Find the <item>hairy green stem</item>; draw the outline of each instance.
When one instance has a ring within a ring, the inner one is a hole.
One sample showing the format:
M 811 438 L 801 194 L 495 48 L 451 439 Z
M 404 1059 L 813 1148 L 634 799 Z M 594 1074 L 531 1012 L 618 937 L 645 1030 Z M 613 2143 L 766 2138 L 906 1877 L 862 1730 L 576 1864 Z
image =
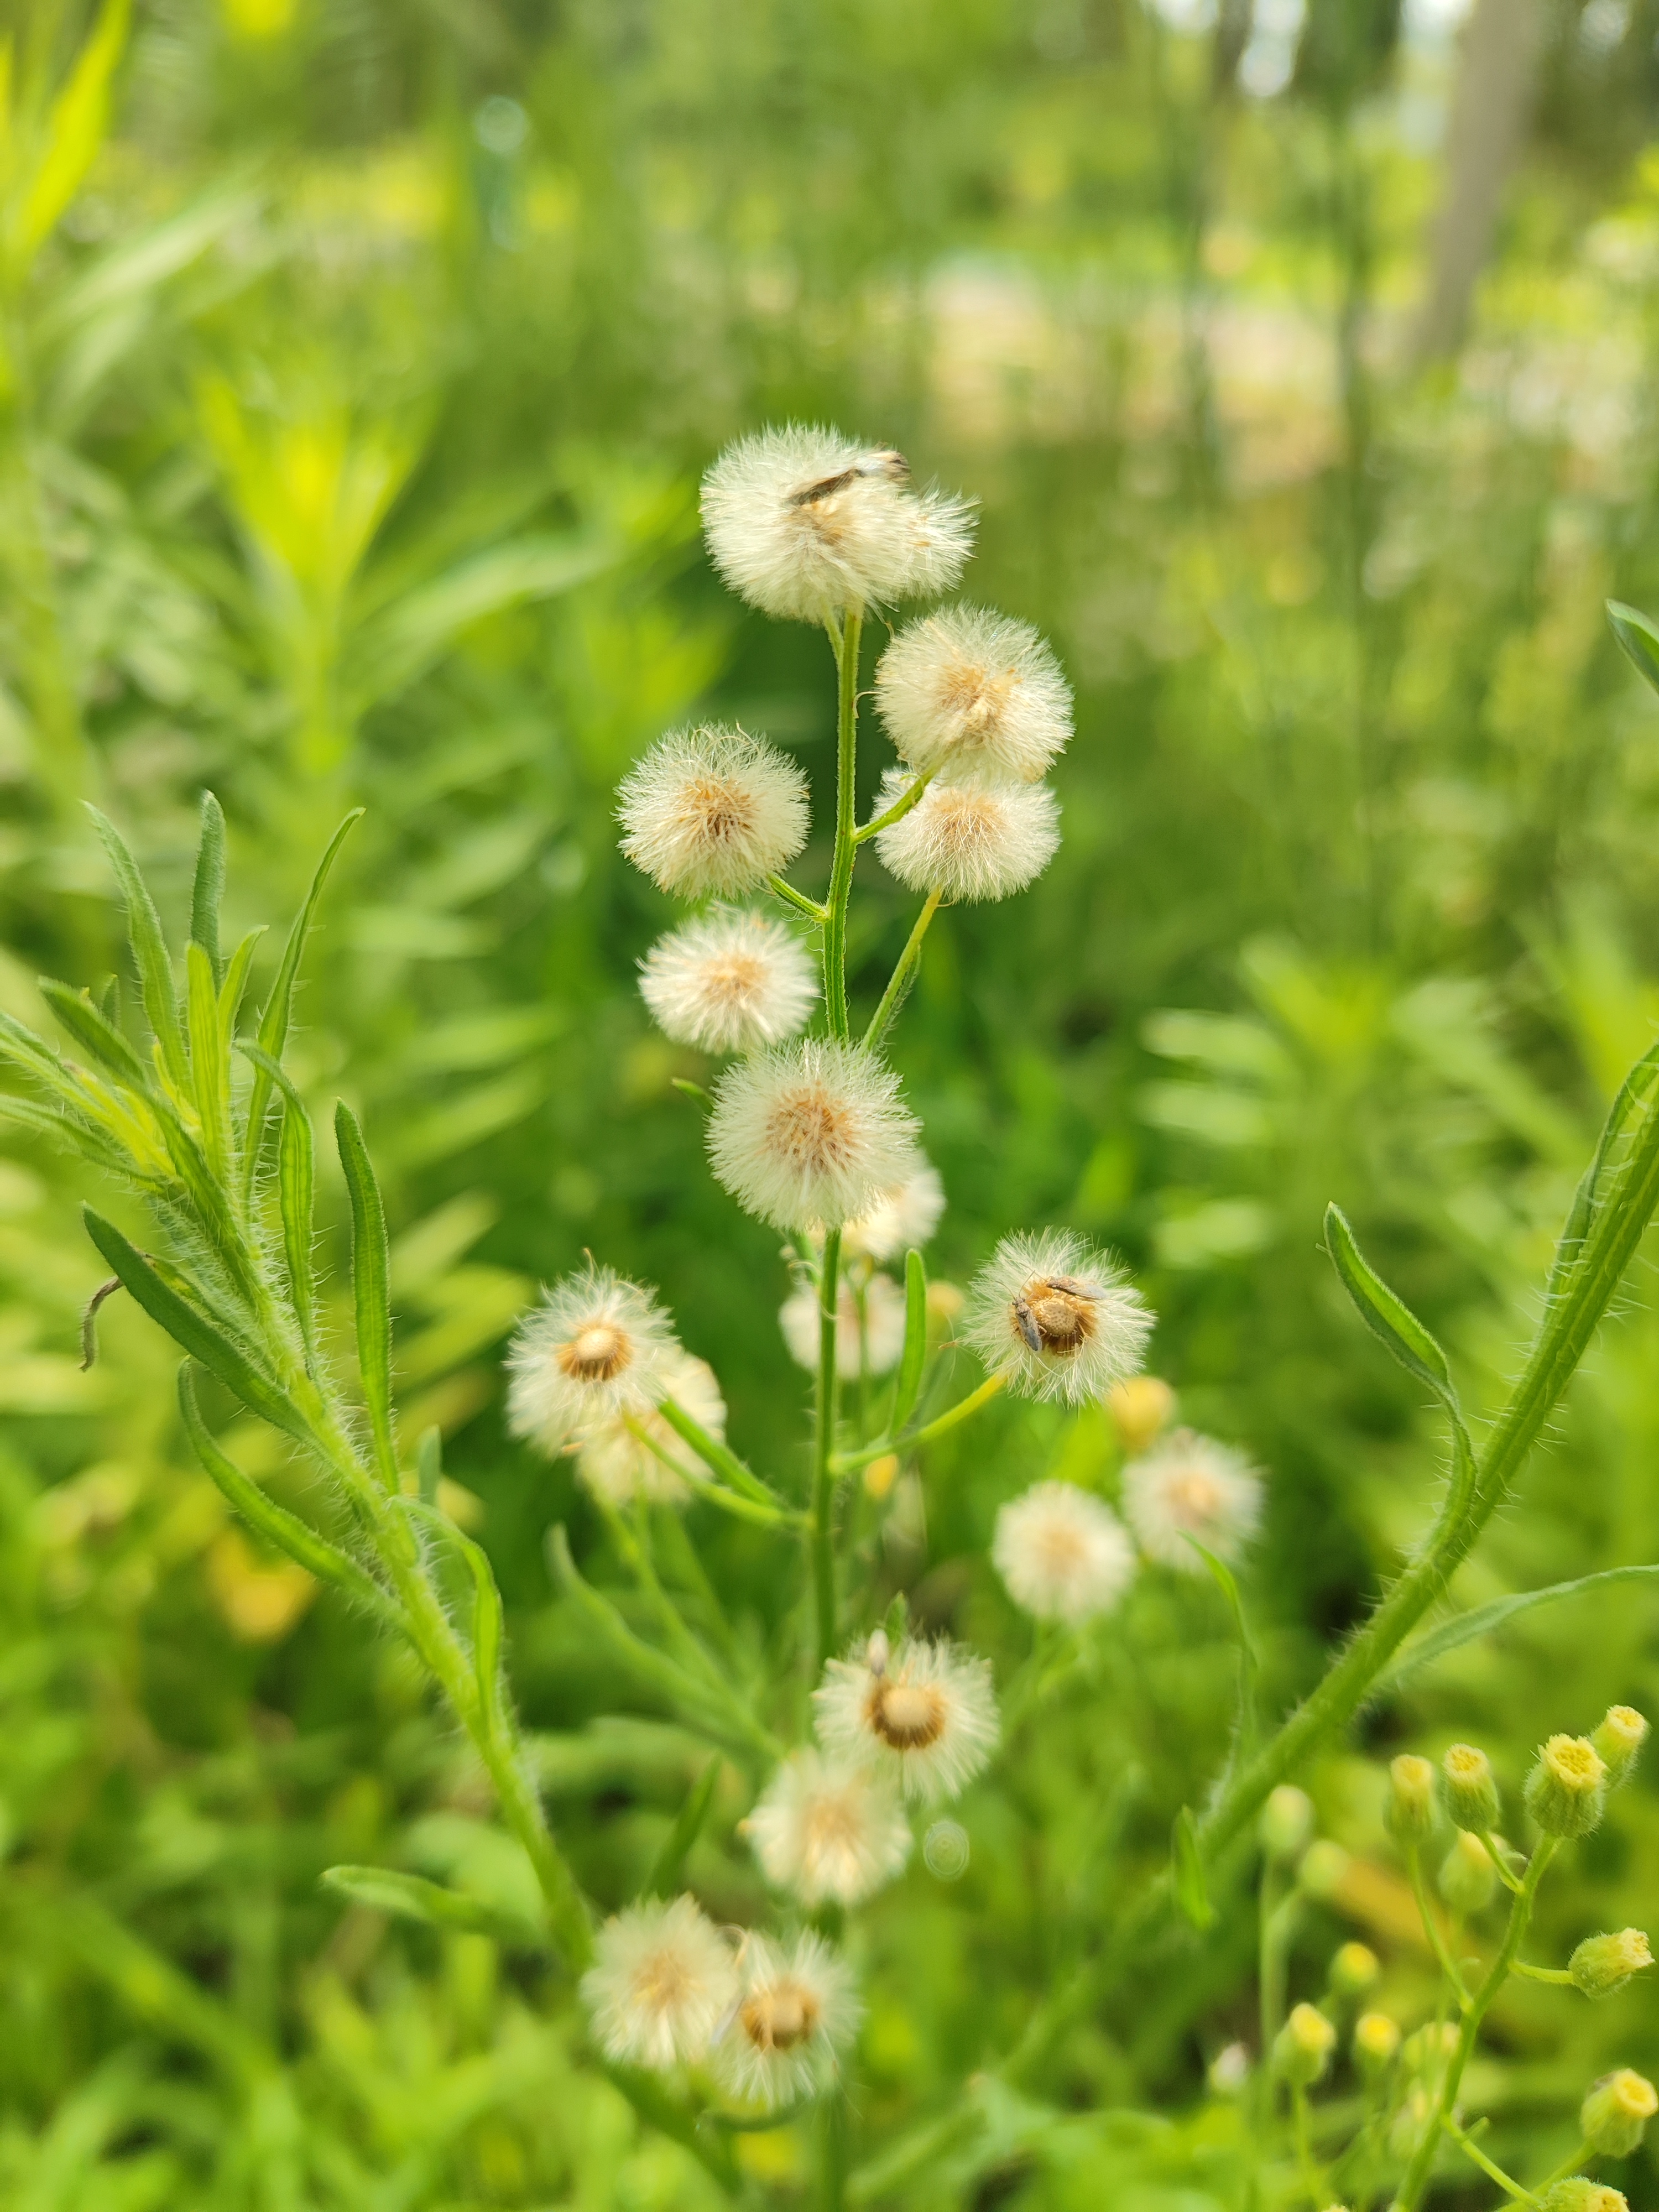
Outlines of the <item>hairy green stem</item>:
M 942 900 L 942 891 L 937 889 L 931 892 L 920 913 L 862 1040 L 865 1050 L 873 1050 L 880 1046 L 921 958 L 923 940 Z
M 891 1452 L 902 1454 L 935 1439 L 979 1412 L 1006 1386 L 1006 1377 L 999 1373 L 989 1377 L 968 1395 L 925 1425 L 902 1432 L 899 1436 L 882 1438 L 855 1451 L 833 1456 L 832 1469 L 836 1474 L 853 1472 Z
M 901 820 L 918 804 L 938 771 L 937 766 L 917 777 L 893 805 L 856 830 L 854 842 L 861 844 Z
M 1429 2180 L 1441 2136 L 1454 2112 L 1457 2092 L 1486 2011 L 1510 1972 L 1529 1922 L 1537 1888 L 1558 1847 L 1554 1838 L 1544 1837 L 1533 1855 L 1520 1891 L 1513 1902 L 1502 1946 L 1484 1981 L 1467 2005 L 1456 2048 L 1447 2069 L 1434 2115 L 1425 2128 L 1394 2201 L 1393 2212 L 1415 2212 Z
M 837 1641 L 833 1519 L 838 1468 L 834 1452 L 837 1407 L 837 1350 L 841 1234 L 838 1228 L 826 1233 L 819 1275 L 819 1352 L 814 1412 L 815 1444 L 811 1540 L 818 1666 L 832 1656 Z

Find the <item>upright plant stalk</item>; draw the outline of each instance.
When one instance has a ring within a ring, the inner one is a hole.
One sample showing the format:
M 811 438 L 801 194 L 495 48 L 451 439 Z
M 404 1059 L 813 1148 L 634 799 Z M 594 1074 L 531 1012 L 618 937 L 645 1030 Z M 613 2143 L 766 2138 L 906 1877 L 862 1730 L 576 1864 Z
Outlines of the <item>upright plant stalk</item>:
M 838 1477 L 833 1450 L 837 1426 L 839 1291 L 841 1231 L 837 1227 L 825 1233 L 819 1281 L 819 1338 L 814 1413 L 815 1443 L 811 1528 L 814 1607 L 819 1667 L 833 1654 L 837 1638 L 834 1554 L 834 1505 Z

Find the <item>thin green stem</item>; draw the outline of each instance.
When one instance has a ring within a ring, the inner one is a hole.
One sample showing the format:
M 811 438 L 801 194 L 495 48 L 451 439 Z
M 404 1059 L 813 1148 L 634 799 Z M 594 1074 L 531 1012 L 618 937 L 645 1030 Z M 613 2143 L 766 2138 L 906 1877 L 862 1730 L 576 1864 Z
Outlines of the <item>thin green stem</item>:
M 713 1481 L 665 1449 L 638 1421 L 626 1417 L 625 1424 L 631 1434 L 697 1497 L 738 1517 L 760 1526 L 796 1529 L 807 1525 L 807 1516 L 782 1507 L 762 1503 Z
M 1553 2169 L 1532 2194 L 1540 2198 L 1558 2182 L 1573 2174 L 1582 2172 L 1597 2154 L 1587 2142 L 1581 2141 L 1571 2154 Z
M 782 1500 L 719 1438 L 714 1437 L 672 1398 L 665 1398 L 657 1407 L 658 1413 L 715 1473 L 723 1475 L 738 1492 L 775 1510 L 781 1510 Z
M 1534 1981 L 1559 1986 L 1576 1987 L 1572 1975 L 1567 1969 L 1553 1969 L 1537 1966 L 1517 1958 L 1513 1963 L 1513 1971 L 1518 1975 Z
M 765 878 L 768 887 L 783 902 L 820 926 L 826 921 L 826 908 L 805 896 L 776 873 L 769 873 Z
M 1474 2050 L 1486 2011 L 1511 1971 L 1529 1922 L 1537 1888 L 1558 1847 L 1555 1838 L 1542 1838 L 1528 1865 L 1520 1893 L 1515 1898 L 1502 1946 L 1483 1983 L 1467 2005 L 1457 2045 L 1448 2065 L 1435 2114 L 1423 2133 L 1394 2202 L 1394 2212 L 1415 2212 L 1428 2184 L 1443 2124 L 1453 2114 L 1462 2079 Z
M 1292 2085 L 1292 2124 L 1297 2155 L 1304 2187 L 1316 2212 L 1321 2205 L 1323 2194 L 1319 2169 L 1313 2153 L 1310 2134 L 1308 2100 L 1305 2087 L 1299 2082 Z
M 999 1373 L 987 1379 L 974 1392 L 921 1427 L 902 1432 L 898 1437 L 883 1438 L 856 1451 L 833 1456 L 832 1469 L 837 1474 L 853 1472 L 890 1453 L 902 1454 L 935 1439 L 977 1413 L 1006 1386 L 1006 1377 Z
M 814 1413 L 814 1463 L 811 1540 L 818 1665 L 820 1668 L 835 1650 L 837 1638 L 833 1538 L 834 1504 L 839 1470 L 834 1451 L 837 1408 L 837 1353 L 841 1232 L 837 1227 L 825 1235 L 819 1277 L 819 1350 Z
M 1507 1863 L 1508 1855 L 1506 1849 L 1501 1845 L 1490 1828 L 1478 1831 L 1480 1839 L 1501 1881 L 1513 1893 L 1518 1894 L 1522 1885 Z
M 874 1050 L 881 1044 L 921 958 L 923 940 L 942 900 L 942 891 L 937 889 L 930 894 L 920 913 L 862 1040 L 865 1050 Z
M 832 628 L 830 634 L 836 652 L 838 678 L 837 771 L 836 837 L 823 927 L 823 966 L 825 1006 L 831 1036 L 846 1041 L 850 1036 L 846 981 L 847 921 L 856 848 L 855 799 L 858 677 L 862 617 L 849 611 L 839 632 Z
M 917 805 L 938 771 L 937 766 L 917 777 L 893 805 L 856 831 L 854 842 L 860 845 L 900 821 Z
M 1469 1999 L 1461 1972 L 1448 1948 L 1437 1918 L 1431 1907 L 1423 1875 L 1419 1846 L 1413 1841 L 1407 1846 L 1406 1856 L 1409 1879 L 1427 1941 L 1456 1997 L 1460 2008 L 1466 2008 Z
M 1441 2122 L 1445 2133 L 1461 2148 L 1474 2164 L 1511 2197 L 1520 2202 L 1536 2203 L 1535 2196 L 1510 2176 L 1484 2153 L 1470 2135 L 1448 2115 Z

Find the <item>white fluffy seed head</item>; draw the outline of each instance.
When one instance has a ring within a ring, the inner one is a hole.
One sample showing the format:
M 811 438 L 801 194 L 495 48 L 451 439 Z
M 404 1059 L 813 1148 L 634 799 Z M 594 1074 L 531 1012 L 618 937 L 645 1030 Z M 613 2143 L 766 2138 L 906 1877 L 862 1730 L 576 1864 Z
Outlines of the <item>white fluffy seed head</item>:
M 671 1322 L 650 1291 L 589 1261 L 585 1268 L 544 1291 L 543 1304 L 520 1322 L 507 1356 L 509 1428 L 549 1454 L 561 1450 L 574 1436 L 596 1421 L 650 1412 L 667 1392 L 665 1374 L 669 1358 L 678 1350 Z
M 843 1278 L 838 1300 L 836 1337 L 836 1370 L 842 1379 L 855 1379 L 862 1372 L 880 1376 L 896 1366 L 902 1352 L 906 1327 L 905 1293 L 890 1278 L 874 1273 L 860 1288 Z M 796 1289 L 780 1310 L 780 1325 L 792 1358 L 810 1371 L 817 1370 L 819 1346 L 819 1310 L 817 1288 L 808 1281 Z
M 1115 1263 L 1072 1232 L 1052 1231 L 1005 1238 L 971 1288 L 961 1334 L 994 1373 L 1002 1374 L 1015 1394 L 1080 1403 L 1098 1397 L 1141 1365 L 1154 1318 Z
M 856 1047 L 834 1040 L 811 1039 L 769 1049 L 728 1068 L 720 1079 L 707 1128 L 708 1149 L 716 1177 L 744 1208 L 781 1230 L 805 1231 L 820 1224 L 836 1227 L 865 1210 L 876 1196 L 905 1180 L 916 1164 L 915 1121 L 900 1097 L 897 1078 L 885 1064 Z
M 730 1947 L 689 1895 L 634 1906 L 605 1923 L 596 1938 L 594 1963 L 583 1978 L 580 1990 L 596 2039 L 610 2059 L 659 2070 L 702 2059 L 739 1995 L 739 1980 Z
M 1128 1463 L 1123 1475 L 1123 1510 L 1146 1555 L 1166 1565 L 1196 1575 L 1206 1572 L 1204 1562 L 1188 1536 L 1225 1561 L 1235 1559 L 1259 1527 L 1264 1498 L 1261 1477 L 1242 1452 L 1190 1430 L 1177 1430 L 1149 1453 Z
M 668 1038 L 713 1053 L 748 1052 L 793 1036 L 805 1025 L 818 993 L 816 967 L 797 935 L 786 923 L 757 913 L 720 907 L 659 940 L 641 963 L 641 992 L 653 1016 Z
M 809 823 L 806 780 L 798 765 L 785 754 L 738 729 L 711 726 L 667 734 L 643 756 L 618 787 L 617 812 L 625 831 L 620 849 L 666 892 L 690 898 L 746 895 L 795 858 L 805 842 Z
M 1044 774 L 1072 735 L 1072 694 L 1051 648 L 1030 625 L 988 611 L 962 605 L 924 617 L 897 634 L 878 662 L 874 685 L 878 710 L 899 756 L 918 774 L 934 770 L 946 780 L 1035 781 Z
M 842 1253 L 866 1256 L 879 1261 L 890 1261 L 911 1249 L 921 1248 L 929 1241 L 945 1209 L 945 1195 L 939 1176 L 930 1162 L 923 1158 L 903 1183 L 881 1194 L 866 1212 L 845 1224 L 842 1234 Z
M 778 1769 L 743 1826 L 767 1880 L 811 1907 L 830 1901 L 850 1905 L 860 1902 L 902 1871 L 914 1842 L 892 1779 L 860 1762 L 828 1759 L 811 1747 L 793 1753 Z
M 618 1414 L 596 1419 L 584 1426 L 574 1441 L 578 1475 L 596 1495 L 617 1506 L 627 1506 L 641 1497 L 653 1503 L 681 1504 L 690 1495 L 690 1489 L 659 1453 L 684 1462 L 690 1451 L 660 1413 L 653 1410 L 635 1416 Z M 705 1362 L 676 1347 L 668 1353 L 659 1371 L 660 1397 L 672 1399 L 716 1439 L 725 1438 L 726 1406 L 715 1375 Z
M 1103 1502 L 1073 1484 L 1045 1480 L 999 1509 L 991 1552 L 994 1564 L 1016 1603 L 1035 1617 L 1077 1626 L 1115 1607 L 1134 1575 L 1136 1563 L 1133 1547 L 1118 1517 Z
M 1049 787 L 1041 783 L 935 783 L 931 784 L 908 813 L 877 836 L 875 842 L 882 864 L 900 881 L 918 892 L 940 891 L 951 903 L 999 900 L 1024 888 L 1048 866 L 1060 844 L 1059 805 Z M 887 773 L 876 803 L 878 814 L 893 806 L 914 780 L 902 770 Z
M 726 583 L 750 604 L 777 617 L 811 622 L 948 589 L 957 580 L 973 545 L 971 508 L 963 500 L 914 489 L 905 459 L 891 449 L 861 446 L 831 428 L 792 424 L 746 437 L 725 450 L 703 479 L 702 513 L 710 556 Z
M 819 1936 L 809 1930 L 800 1933 L 788 1948 L 753 1932 L 744 1936 L 738 1956 L 740 1990 L 736 2009 L 714 2048 L 714 2067 L 726 2086 L 738 2097 L 770 2110 L 812 2094 L 823 2087 L 840 2049 L 851 2040 L 861 2016 L 851 1972 Z
M 816 1730 L 827 1752 L 894 1774 L 906 1796 L 929 1802 L 953 1797 L 987 1765 L 998 1739 L 1000 1725 L 989 1664 L 943 1638 L 937 1642 L 907 1638 L 893 1650 L 872 1643 L 843 1661 L 830 1661 L 813 1697 Z

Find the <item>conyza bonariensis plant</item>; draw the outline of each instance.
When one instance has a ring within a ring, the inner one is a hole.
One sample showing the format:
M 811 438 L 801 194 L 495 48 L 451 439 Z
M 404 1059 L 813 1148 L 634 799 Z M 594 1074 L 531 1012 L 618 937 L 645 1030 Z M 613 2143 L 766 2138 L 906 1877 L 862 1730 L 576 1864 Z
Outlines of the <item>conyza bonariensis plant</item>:
M 910 2135 L 861 2153 L 848 2094 L 860 2018 L 850 1916 L 907 1867 L 917 1820 L 995 1768 L 1002 1721 L 990 1664 L 955 1641 L 913 1633 L 902 1600 L 881 1613 L 848 1533 L 854 1514 L 1002 1391 L 1080 1406 L 1108 1398 L 1127 1450 L 1123 1516 L 1078 1486 L 1044 1480 L 1000 1510 L 991 1559 L 1052 1668 L 1142 1571 L 1212 1571 L 1237 1608 L 1232 1569 L 1259 1519 L 1261 1480 L 1239 1451 L 1170 1425 L 1170 1390 L 1140 1370 L 1152 1318 L 1118 1264 L 1061 1224 L 1018 1230 L 997 1246 L 966 1297 L 929 1282 L 921 1255 L 945 1201 L 885 1047 L 940 908 L 1021 891 L 1056 850 L 1060 811 L 1044 776 L 1070 737 L 1070 693 L 1052 652 L 1025 624 L 964 605 L 926 613 L 895 634 L 874 668 L 875 709 L 896 756 L 868 821 L 855 817 L 861 630 L 871 611 L 951 592 L 971 551 L 968 505 L 915 487 L 901 455 L 798 427 L 741 441 L 709 471 L 702 510 L 714 565 L 761 611 L 824 629 L 837 672 L 837 770 L 832 860 L 821 897 L 787 879 L 808 835 L 805 781 L 786 754 L 735 728 L 699 727 L 664 737 L 619 790 L 623 852 L 692 913 L 642 961 L 642 995 L 667 1036 L 729 1060 L 704 1105 L 709 1164 L 738 1203 L 779 1232 L 796 1286 L 782 1311 L 784 1341 L 816 1378 L 805 1486 L 757 1474 L 726 1444 L 722 1392 L 653 1292 L 593 1261 L 553 1286 L 518 1330 L 508 1364 L 512 1426 L 542 1452 L 570 1455 L 638 1589 L 627 1616 L 579 1573 L 556 1528 L 549 1556 L 593 1638 L 751 1781 L 744 1836 L 777 1904 L 768 1926 L 717 1926 L 682 1881 L 714 1795 L 712 1760 L 634 1903 L 601 1920 L 548 1825 L 506 1681 L 501 1603 L 487 1557 L 441 1509 L 435 1436 L 405 1449 L 394 1421 L 386 1218 L 367 1146 L 343 1103 L 334 1124 L 351 1212 L 354 1357 L 336 1357 L 313 1249 L 314 1132 L 283 1060 L 307 929 L 349 820 L 328 848 L 256 1020 L 242 1017 L 257 938 L 221 949 L 223 819 L 207 795 L 182 977 L 128 848 L 98 819 L 124 896 L 147 1037 L 122 1024 L 118 1000 L 45 984 L 69 1052 L 0 1017 L 15 1124 L 72 1145 L 139 1195 L 156 1225 L 145 1250 L 92 1210 L 88 1232 L 118 1284 L 179 1345 L 182 1420 L 209 1474 L 257 1532 L 414 1649 L 472 1745 L 540 1887 L 545 1942 L 572 1978 L 594 2063 L 736 2196 L 753 2191 L 735 2136 L 817 2113 L 823 2202 L 886 2198 L 982 2124 L 994 2085 L 1029 2083 L 1066 2030 L 1184 1923 L 1200 1940 L 1245 1851 L 1261 1859 L 1261 2063 L 1236 2045 L 1212 2069 L 1216 2092 L 1245 2098 L 1252 2159 L 1314 2204 L 1385 2195 L 1413 2212 L 1444 2158 L 1462 2158 L 1517 2195 L 1465 2124 L 1457 2093 L 1486 2009 L 1503 1978 L 1529 1970 L 1596 1994 L 1647 1963 L 1639 1932 L 1592 1937 L 1559 1969 L 1520 1959 L 1532 1896 L 1554 1850 L 1589 1825 L 1645 1728 L 1620 1708 L 1591 1740 L 1551 1739 L 1527 1794 L 1540 1841 L 1528 1860 L 1500 1838 L 1486 1762 L 1466 1747 L 1443 1792 L 1460 1836 L 1438 1878 L 1458 1925 L 1499 1889 L 1514 1895 L 1509 1931 L 1479 1973 L 1448 1944 L 1419 1863 L 1438 1813 L 1429 1770 L 1395 1764 L 1395 1825 L 1448 1978 L 1440 2018 L 1407 2040 L 1378 2013 L 1343 2021 L 1367 1980 L 1362 1946 L 1339 1953 L 1325 2003 L 1283 2008 L 1286 1916 L 1322 1877 L 1294 1772 L 1414 1656 L 1481 1631 L 1474 1613 L 1406 1644 L 1505 1498 L 1616 1290 L 1659 1196 L 1659 1048 L 1620 1091 L 1562 1237 L 1536 1336 L 1511 1397 L 1476 1445 L 1439 1345 L 1370 1268 L 1333 1208 L 1329 1254 L 1363 1320 L 1444 1410 L 1452 1468 L 1433 1528 L 1302 1705 L 1264 1730 L 1243 1693 L 1230 1765 L 1218 1779 L 1194 1773 L 1163 1875 L 1115 1907 L 1005 2051 Z M 730 1635 L 686 1522 L 702 1505 L 757 1528 L 799 1591 L 797 1662 L 760 1679 Z M 199 1367 L 284 1437 L 336 1492 L 337 1540 L 273 1501 L 233 1464 L 204 1422 L 193 1377 Z M 856 860 L 863 846 L 921 902 L 890 980 L 867 1008 L 850 1000 L 846 945 Z M 387 1869 L 335 1869 L 337 1888 L 447 1926 L 489 1925 L 462 1894 Z M 1308 2109 L 1344 2025 L 1367 2094 L 1357 2134 L 1334 2157 Z M 1590 2092 L 1581 2163 L 1639 2131 L 1653 2092 L 1626 2073 Z M 945 1335 L 983 1365 L 983 1379 L 951 1401 Z M 1553 2177 L 1553 2203 L 1592 2205 L 1595 2183 Z

